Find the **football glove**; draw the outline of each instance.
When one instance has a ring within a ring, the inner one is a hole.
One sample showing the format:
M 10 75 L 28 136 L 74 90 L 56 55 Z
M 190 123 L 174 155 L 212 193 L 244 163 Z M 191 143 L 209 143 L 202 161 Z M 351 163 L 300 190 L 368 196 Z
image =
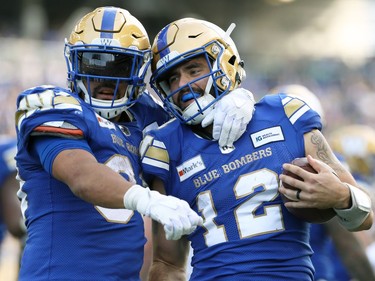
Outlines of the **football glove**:
M 240 138 L 245 131 L 247 125 L 252 118 L 254 111 L 254 107 L 255 101 L 252 93 L 244 88 L 237 88 L 220 99 L 215 105 L 214 109 L 202 120 L 201 127 L 206 127 L 213 123 L 213 138 L 219 142 L 219 146 L 224 147 L 233 147 L 233 143 Z
M 203 220 L 196 212 L 192 210 L 187 202 L 172 196 L 163 195 L 156 191 L 152 191 L 148 188 L 137 185 L 133 185 L 124 195 L 124 205 L 126 209 L 135 210 L 144 215 L 149 217 L 163 225 L 167 241 L 168 240 L 177 240 L 181 238 L 181 236 L 190 234 L 195 230 L 197 226 L 203 224 Z

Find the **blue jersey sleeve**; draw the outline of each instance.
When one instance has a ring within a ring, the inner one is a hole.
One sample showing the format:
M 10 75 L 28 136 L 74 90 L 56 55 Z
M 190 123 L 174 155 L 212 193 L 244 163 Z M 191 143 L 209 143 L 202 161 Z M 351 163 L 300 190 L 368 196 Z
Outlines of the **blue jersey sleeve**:
M 18 139 L 18 145 L 27 146 L 30 135 L 40 135 L 59 136 L 67 138 L 73 138 L 78 139 L 83 138 L 89 129 L 84 118 L 84 114 L 90 114 L 85 112 L 85 104 L 81 102 L 78 96 L 62 88 L 51 86 L 42 86 L 29 89 L 20 94 L 17 100 L 16 127 Z
M 175 119 L 172 119 L 157 130 L 152 130 L 147 133 L 141 144 L 140 149 L 141 159 L 143 170 L 143 176 L 149 184 L 155 176 L 159 178 L 165 183 L 166 187 L 168 184 L 171 172 L 171 163 L 176 161 L 176 160 L 181 154 L 181 145 L 176 144 L 176 140 L 181 143 L 183 138 L 181 125 L 179 121 Z
M 138 100 L 129 110 L 134 116 L 140 129 L 144 132 L 146 132 L 150 130 L 155 129 L 163 124 L 171 118 L 169 114 L 167 113 L 159 102 L 147 92 L 144 92 L 138 99 Z
M 42 164 L 45 170 L 50 174 L 52 174 L 52 168 L 53 162 L 57 155 L 61 152 L 68 149 L 82 149 L 87 151 L 93 154 L 93 153 L 88 144 L 85 140 L 65 139 L 62 143 L 61 138 L 55 137 L 36 137 L 32 143 L 31 151 L 35 150 L 35 151 L 39 157 Z

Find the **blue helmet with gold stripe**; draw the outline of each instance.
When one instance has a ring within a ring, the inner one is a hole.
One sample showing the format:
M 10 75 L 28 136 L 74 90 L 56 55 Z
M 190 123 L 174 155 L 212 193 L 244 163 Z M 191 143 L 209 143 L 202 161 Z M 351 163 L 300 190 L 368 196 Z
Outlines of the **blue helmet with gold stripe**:
M 217 100 L 230 91 L 236 88 L 245 77 L 245 72 L 243 66 L 243 62 L 240 58 L 236 46 L 230 36 L 231 28 L 226 32 L 216 25 L 208 21 L 192 18 L 184 18 L 173 22 L 166 26 L 159 32 L 154 41 L 152 47 L 152 54 L 153 56 L 151 65 L 152 73 L 150 82 L 152 87 L 163 101 L 167 108 L 181 121 L 188 124 L 199 124 L 201 121 L 212 109 Z M 172 92 L 168 81 L 168 76 L 171 70 L 180 65 L 190 60 L 199 56 L 204 57 L 209 65 L 210 73 L 204 75 L 200 79 L 209 78 L 204 94 L 199 95 L 194 92 L 191 96 L 194 101 L 185 109 L 181 109 L 173 103 L 172 97 L 177 94 L 184 88 L 192 88 L 191 84 L 195 82 L 189 83 Z
M 86 103 L 90 104 L 100 116 L 110 119 L 116 117 L 134 102 L 139 94 L 145 89 L 144 79 L 151 59 L 150 43 L 146 30 L 140 22 L 125 9 L 114 7 L 100 7 L 82 17 L 77 23 L 65 44 L 65 55 L 68 71 L 68 81 L 72 90 L 80 94 Z

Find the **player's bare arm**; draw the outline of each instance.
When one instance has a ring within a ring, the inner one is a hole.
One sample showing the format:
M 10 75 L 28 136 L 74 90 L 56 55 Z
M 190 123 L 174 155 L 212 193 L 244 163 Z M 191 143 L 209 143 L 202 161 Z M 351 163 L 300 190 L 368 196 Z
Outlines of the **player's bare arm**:
M 363 213 L 362 219 L 357 221 L 359 214 L 342 219 L 342 223 L 346 224 L 346 228 L 355 231 L 368 229 L 372 225 L 373 215 L 371 209 L 371 202 L 368 196 L 357 184 L 353 177 L 343 166 L 335 156 L 323 135 L 318 130 L 314 130 L 304 135 L 306 156 L 308 154 L 308 160 L 311 165 L 317 172 L 317 174 L 310 173 L 294 165 L 284 164 L 283 168 L 297 175 L 303 179 L 302 181 L 294 178 L 281 175 L 281 180 L 301 190 L 299 194 L 300 200 L 287 203 L 289 207 L 312 207 L 324 209 L 327 208 L 334 208 L 339 215 L 345 217 L 348 212 L 354 214 L 352 209 L 356 207 L 357 203 L 365 202 L 365 206 L 359 206 L 359 212 Z M 292 196 L 290 189 L 286 195 Z M 356 220 L 356 223 L 347 223 L 352 220 Z M 286 191 L 281 187 L 281 192 Z
M 164 230 L 162 225 L 153 221 L 152 229 L 153 243 L 153 259 L 149 275 L 149 281 L 182 281 L 186 280 L 186 265 L 189 248 L 189 243 L 185 236 L 178 240 L 166 240 Z M 160 193 L 165 194 L 165 190 L 162 181 L 158 179 L 155 179 L 152 185 L 153 189 L 159 191 Z
M 133 184 L 124 180 L 122 176 L 105 165 L 99 163 L 93 155 L 86 151 L 81 149 L 73 149 L 71 150 L 65 150 L 58 154 L 53 164 L 53 176 L 59 180 L 67 184 L 75 195 L 93 204 L 108 208 L 124 208 L 123 198 L 125 193 Z
M 303 179 L 303 181 L 289 177 L 281 176 L 282 181 L 287 183 L 301 190 L 299 196 L 301 200 L 294 202 L 288 203 L 289 205 L 293 204 L 293 207 L 309 207 L 323 209 L 334 207 L 335 208 L 348 208 L 350 205 L 350 194 L 347 187 L 346 187 L 335 174 L 339 174 L 341 178 L 353 184 L 354 180 L 349 173 L 345 171 L 345 170 L 330 149 L 323 135 L 319 131 L 315 130 L 304 135 L 306 155 L 310 155 L 315 159 L 319 159 L 321 162 L 314 161 L 316 165 L 312 167 L 319 173 L 316 174 L 310 173 L 294 165 L 286 164 L 283 165 L 284 170 L 287 170 L 297 175 Z M 293 198 L 294 194 L 286 194 Z M 286 191 L 290 193 L 292 191 Z
M 340 255 L 342 261 L 352 276 L 357 280 L 362 280 L 371 281 L 375 280 L 372 267 L 366 255 L 364 243 L 359 236 L 360 232 L 355 232 L 355 233 L 347 231 L 340 225 L 337 219 L 334 219 L 325 224 L 325 226 L 332 239 L 337 250 Z
M 138 212 L 162 223 L 166 231 L 166 235 L 168 239 L 179 239 L 182 235 L 191 233 L 202 220 L 195 212 L 191 210 L 186 202 L 170 196 L 163 196 L 158 193 L 125 180 L 117 173 L 108 167 L 96 161 L 95 157 L 87 151 L 80 149 L 73 149 L 60 152 L 55 159 L 53 166 L 53 176 L 67 184 L 75 195 L 93 204 L 108 208 L 126 208 L 132 210 L 137 210 Z M 77 169 L 76 163 L 80 163 L 79 169 Z

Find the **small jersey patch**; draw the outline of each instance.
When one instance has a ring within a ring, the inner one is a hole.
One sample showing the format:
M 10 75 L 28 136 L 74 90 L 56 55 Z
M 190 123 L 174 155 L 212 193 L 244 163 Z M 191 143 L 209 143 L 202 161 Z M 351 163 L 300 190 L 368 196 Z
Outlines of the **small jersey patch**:
M 178 175 L 179 175 L 180 181 L 181 182 L 193 175 L 205 169 L 206 167 L 200 155 L 197 155 L 197 156 L 190 159 L 181 164 L 181 165 L 176 167 Z
M 281 141 L 285 140 L 283 133 L 280 126 L 278 126 L 274 127 L 268 128 L 252 134 L 250 136 L 251 139 L 254 147 L 256 148 L 272 142 Z

